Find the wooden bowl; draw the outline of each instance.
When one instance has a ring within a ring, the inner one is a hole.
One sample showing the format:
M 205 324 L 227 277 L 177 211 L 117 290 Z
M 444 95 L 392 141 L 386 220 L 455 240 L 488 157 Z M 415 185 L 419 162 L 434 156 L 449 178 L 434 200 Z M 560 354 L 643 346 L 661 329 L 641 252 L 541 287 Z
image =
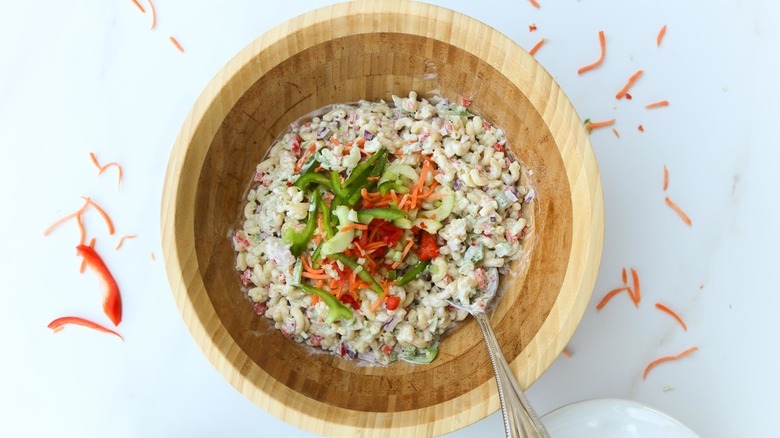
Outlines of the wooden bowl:
M 242 293 L 229 233 L 238 226 L 244 197 L 256 164 L 263 158 L 274 139 L 299 117 L 330 103 L 385 99 L 415 90 L 422 95 L 433 92 L 452 99 L 464 97 L 474 100 L 471 109 L 507 131 L 508 144 L 534 173 L 536 246 L 528 262 L 501 283 L 504 294 L 491 318 L 501 347 L 523 387 L 531 385 L 560 353 L 581 319 L 592 292 L 601 255 L 603 236 L 603 200 L 598 170 L 588 137 L 573 107 L 548 73 L 526 52 L 495 29 L 459 13 L 431 5 L 393 1 L 357 1 L 315 10 L 274 28 L 241 51 L 219 72 L 196 102 L 174 146 L 167 171 L 162 206 L 163 247 L 170 284 L 183 319 L 207 358 L 245 396 L 282 420 L 315 433 L 327 435 L 438 435 L 472 424 L 496 410 L 499 403 L 490 363 L 476 323 L 469 319 L 443 341 L 438 358 L 429 366 L 398 363 L 385 367 L 370 366 L 324 354 L 313 354 L 305 347 L 285 338 L 262 318 L 255 316 L 248 298 Z

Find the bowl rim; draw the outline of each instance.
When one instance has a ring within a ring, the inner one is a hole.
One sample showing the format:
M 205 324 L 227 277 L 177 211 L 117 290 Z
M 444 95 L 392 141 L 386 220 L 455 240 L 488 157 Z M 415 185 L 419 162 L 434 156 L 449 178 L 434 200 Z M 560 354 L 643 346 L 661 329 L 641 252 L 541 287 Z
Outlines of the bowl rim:
M 183 124 L 172 150 L 163 187 L 161 225 L 163 255 L 171 289 L 181 316 L 196 342 L 213 366 L 243 395 L 273 415 L 293 425 L 315 433 L 328 435 L 360 433 L 370 429 L 373 434 L 387 435 L 400 433 L 438 435 L 470 425 L 499 409 L 499 399 L 493 378 L 461 396 L 436 405 L 414 410 L 385 413 L 355 411 L 322 403 L 293 391 L 258 369 L 249 371 L 258 383 L 248 381 L 244 365 L 251 361 L 235 342 L 226 347 L 222 341 L 230 336 L 217 318 L 200 319 L 193 303 L 203 298 L 206 289 L 198 276 L 185 276 L 183 266 L 198 266 L 193 247 L 184 252 L 176 243 L 183 236 L 194 236 L 193 226 L 182 219 L 193 216 L 194 188 L 186 188 L 182 182 L 187 175 L 183 165 L 185 157 L 202 166 L 209 144 L 192 145 L 195 136 L 214 135 L 222 121 L 206 120 L 217 102 L 229 111 L 243 94 L 225 85 L 232 82 L 253 83 L 247 77 L 259 78 L 277 64 L 272 59 L 266 63 L 256 62 L 260 55 L 293 33 L 317 26 L 326 26 L 330 19 L 361 15 L 392 14 L 443 23 L 453 28 L 449 35 L 437 35 L 432 28 L 415 30 L 390 28 L 380 19 L 370 31 L 411 33 L 446 42 L 486 60 L 529 97 L 540 82 L 546 85 L 544 97 L 555 102 L 558 111 L 541 111 L 542 99 L 529 99 L 548 127 L 554 123 L 571 128 L 552 133 L 556 147 L 576 159 L 574 163 L 563 163 L 571 190 L 573 223 L 572 243 L 561 291 L 541 327 L 520 355 L 512 360 L 510 366 L 524 388 L 530 386 L 551 364 L 563 349 L 581 320 L 591 296 L 601 260 L 604 226 L 603 194 L 596 159 L 585 129 L 571 103 L 549 73 L 514 41 L 480 21 L 449 9 L 424 3 L 389 0 L 361 0 L 322 7 L 300 15 L 269 30 L 242 49 L 213 78 L 196 101 Z M 304 41 L 295 53 L 336 37 L 326 32 L 319 32 L 321 40 Z M 458 38 L 466 34 L 477 34 L 493 43 L 480 45 L 474 38 Z M 500 55 L 490 50 L 497 46 L 505 48 Z M 554 341 L 543 344 L 539 339 L 547 336 Z M 348 35 L 366 32 L 343 30 Z M 534 366 L 529 362 L 529 356 L 536 359 Z M 527 81 L 532 72 L 535 81 Z

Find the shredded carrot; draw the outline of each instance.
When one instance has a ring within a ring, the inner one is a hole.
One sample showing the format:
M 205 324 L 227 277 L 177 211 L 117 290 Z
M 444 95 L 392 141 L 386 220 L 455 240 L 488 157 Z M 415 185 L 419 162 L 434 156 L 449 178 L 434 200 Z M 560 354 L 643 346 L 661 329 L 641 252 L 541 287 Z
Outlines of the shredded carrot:
M 578 74 L 581 74 L 597 67 L 603 63 L 605 57 L 606 45 L 605 36 L 604 31 L 599 31 L 600 56 L 596 61 L 591 64 L 582 67 L 578 70 Z
M 623 283 L 627 285 L 627 272 L 625 268 L 622 268 L 622 279 Z
M 538 0 L 529 0 L 530 3 L 536 8 L 540 8 L 540 4 L 536 1 Z
M 352 223 L 343 227 L 341 227 L 341 231 L 347 231 L 353 229 L 364 230 L 362 231 L 368 230 L 368 226 L 363 224 L 356 223 Z
M 86 259 L 82 258 L 82 261 L 79 269 L 79 273 L 83 274 L 85 272 L 86 266 Z M 90 241 L 88 246 L 91 248 L 94 248 L 96 241 L 97 240 L 93 237 Z
M 655 307 L 673 317 L 682 327 L 686 332 L 687 330 L 687 326 L 679 315 L 668 307 L 664 305 L 659 302 L 655 304 Z
M 101 167 L 94 152 L 90 152 L 89 155 L 92 162 L 98 170 L 101 170 Z
M 320 300 L 319 295 L 315 294 L 312 294 L 311 299 L 311 306 L 315 306 Z
M 615 136 L 619 139 L 620 137 L 619 132 L 615 129 L 617 128 L 613 128 L 612 130 Z
M 632 300 L 634 301 L 635 307 L 638 307 L 638 303 L 639 303 L 641 299 L 641 295 L 639 277 L 637 272 L 633 267 L 629 270 L 631 271 L 633 288 L 632 289 Z
M 62 224 L 66 222 L 71 219 L 75 218 L 80 232 L 80 238 L 79 243 L 84 244 L 86 236 L 86 232 L 83 223 L 82 216 L 90 204 L 86 202 L 80 209 L 75 212 L 68 215 L 58 220 L 48 227 L 43 233 L 44 236 L 48 236 L 51 232 Z
M 568 358 L 571 358 L 572 356 L 572 355 L 568 350 L 564 348 L 561 352 L 562 355 Z
M 322 273 L 324 274 L 318 274 L 310 272 L 306 271 L 308 272 L 302 272 L 302 274 L 301 274 L 303 277 L 315 280 L 328 280 L 331 278 L 329 275 Z
M 663 181 L 663 189 L 665 192 L 668 188 L 669 182 L 669 173 L 668 169 L 665 164 L 664 166 Z
M 597 305 L 595 309 L 600 310 L 616 295 L 621 292 L 625 291 L 629 293 L 629 296 L 631 296 L 631 289 L 628 287 L 617 288 L 612 290 L 607 293 L 601 301 Z
M 666 204 L 679 215 L 684 222 L 689 226 L 692 226 L 692 222 L 688 215 L 675 203 L 667 196 L 665 199 Z
M 612 119 L 608 120 L 599 122 L 590 122 L 585 125 L 586 129 L 590 131 L 591 130 L 609 126 L 613 125 L 615 123 L 616 119 Z
M 383 287 L 384 291 L 382 295 L 370 306 L 370 312 L 375 313 L 387 297 L 388 293 L 388 289 L 387 287 Z
M 529 24 L 529 32 L 532 32 L 537 30 L 537 26 L 535 24 L 531 24 L 530 26 Z
M 628 80 L 625 86 L 616 94 L 616 99 L 620 99 L 624 97 L 628 94 L 628 91 L 634 84 L 643 73 L 643 70 L 639 70 L 631 76 Z
M 648 104 L 645 108 L 648 109 L 652 109 L 662 107 L 669 106 L 669 102 L 666 100 L 661 100 L 663 101 L 659 101 Z
M 151 0 L 147 0 L 149 4 L 151 12 L 152 19 L 151 30 L 154 30 L 156 26 L 156 11 L 154 5 Z
M 657 45 L 659 48 L 665 35 L 667 29 L 667 25 L 664 25 L 659 31 L 657 37 Z
M 170 42 L 174 45 L 176 49 L 180 51 L 182 53 L 184 53 L 184 49 L 175 37 L 171 36 L 169 36 L 169 38 Z
M 119 250 L 123 245 L 124 241 L 127 239 L 132 239 L 138 237 L 135 235 L 125 235 L 121 237 L 116 247 L 115 246 L 115 250 Z
M 115 162 L 111 162 L 101 166 L 94 152 L 90 152 L 90 158 L 93 164 L 99 169 L 98 176 L 101 176 L 107 168 L 112 167 L 116 167 L 118 170 L 118 189 L 121 183 L 123 176 L 123 168 L 119 163 Z
M 115 231 L 113 223 L 110 217 L 103 208 L 90 198 L 88 197 L 81 197 L 86 200 L 88 204 L 95 208 L 98 212 L 103 218 L 106 223 L 110 235 L 113 235 Z
M 643 125 L 639 124 L 637 129 L 641 132 L 644 132 L 645 131 Z
M 316 145 L 312 143 L 301 156 L 297 163 L 296 162 L 295 171 L 296 173 L 300 172 L 301 169 L 310 156 L 313 154 L 316 149 Z
M 401 257 L 401 261 L 403 261 L 410 250 L 414 243 L 414 240 L 410 240 L 406 245 L 402 253 Z
M 643 380 L 645 380 L 650 371 L 658 365 L 666 362 L 678 360 L 687 356 L 698 350 L 698 347 L 692 347 L 685 350 L 679 354 L 675 356 L 669 356 L 660 358 L 653 361 L 647 366 L 644 372 L 643 376 Z
M 146 12 L 144 8 L 138 1 L 139 0 L 131 0 L 137 7 L 142 13 L 144 13 Z
M 530 50 L 529 53 L 531 56 L 535 55 L 535 54 L 541 47 L 544 44 L 545 40 L 543 37 L 542 39 L 537 42 Z

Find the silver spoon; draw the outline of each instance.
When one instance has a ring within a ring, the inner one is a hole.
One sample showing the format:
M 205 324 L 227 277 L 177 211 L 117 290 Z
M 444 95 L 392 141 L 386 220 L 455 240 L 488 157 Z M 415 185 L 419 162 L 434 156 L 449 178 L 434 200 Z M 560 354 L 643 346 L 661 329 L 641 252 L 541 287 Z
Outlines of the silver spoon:
M 492 268 L 486 271 L 487 279 L 485 288 L 468 304 L 459 303 L 449 300 L 450 304 L 471 314 L 477 321 L 481 329 L 491 360 L 498 389 L 499 396 L 506 436 L 524 438 L 538 437 L 549 438 L 549 434 L 525 395 L 505 359 L 484 309 L 495 295 L 498 287 L 498 269 Z

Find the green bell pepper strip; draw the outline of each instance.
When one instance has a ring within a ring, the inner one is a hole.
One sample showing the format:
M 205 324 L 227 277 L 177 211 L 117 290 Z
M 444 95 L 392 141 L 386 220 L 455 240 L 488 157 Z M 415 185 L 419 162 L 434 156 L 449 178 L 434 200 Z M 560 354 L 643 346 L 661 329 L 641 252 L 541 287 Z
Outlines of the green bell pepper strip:
M 392 221 L 406 216 L 406 211 L 390 208 L 376 208 L 363 210 L 357 212 L 359 222 L 366 224 L 375 219 L 383 219 L 388 221 Z
M 308 244 L 317 227 L 317 217 L 321 208 L 321 196 L 319 190 L 315 189 L 311 195 L 311 202 L 314 206 L 313 212 L 310 210 L 306 226 L 300 233 L 296 233 L 293 238 L 290 250 L 293 255 L 297 257 L 301 254 Z
M 438 343 L 436 343 L 428 348 L 422 349 L 414 348 L 416 347 L 405 348 L 400 358 L 401 359 L 407 362 L 422 364 L 430 363 L 436 358 L 438 351 Z
M 317 245 L 317 246 L 312 254 L 311 258 L 313 267 L 316 267 L 320 260 L 320 258 L 322 247 L 324 240 Z M 327 212 L 323 212 L 324 215 L 327 215 Z
M 357 275 L 364 281 L 368 282 L 372 290 L 381 296 L 385 292 L 381 285 L 375 280 L 371 274 L 360 266 L 356 261 L 345 255 L 340 253 L 332 254 L 328 257 L 340 262 L 354 272 L 357 271 Z
M 330 187 L 333 193 L 338 197 L 344 199 L 348 199 L 349 194 L 347 190 L 342 186 L 340 179 L 339 173 L 335 171 L 330 171 Z
M 330 293 L 324 290 L 304 284 L 300 284 L 299 287 L 307 293 L 314 294 L 320 297 L 325 303 L 329 309 L 328 315 L 325 321 L 326 324 L 330 324 L 342 317 L 345 321 L 353 318 L 353 311 L 344 305 L 334 296 Z
M 414 267 L 408 271 L 394 283 L 398 286 L 402 286 L 411 281 L 415 279 L 425 271 L 430 264 L 430 260 L 426 261 L 418 264 Z
M 314 183 L 326 186 L 332 190 L 330 180 L 324 175 L 312 172 L 302 175 L 298 178 L 293 185 L 301 190 L 305 190 L 309 184 Z
M 344 182 L 343 187 L 347 188 L 355 183 L 365 174 L 369 173 L 374 165 L 382 156 L 386 156 L 387 150 L 383 148 L 373 154 L 367 161 L 355 167 L 349 176 Z
M 377 181 L 368 181 L 368 177 L 378 177 L 383 173 L 387 163 L 387 154 L 385 153 L 378 158 L 374 167 L 369 173 L 364 173 L 357 184 L 350 188 L 348 201 L 349 207 L 354 207 L 362 198 L 361 189 L 366 188 L 369 192 L 374 190 L 377 184 Z

